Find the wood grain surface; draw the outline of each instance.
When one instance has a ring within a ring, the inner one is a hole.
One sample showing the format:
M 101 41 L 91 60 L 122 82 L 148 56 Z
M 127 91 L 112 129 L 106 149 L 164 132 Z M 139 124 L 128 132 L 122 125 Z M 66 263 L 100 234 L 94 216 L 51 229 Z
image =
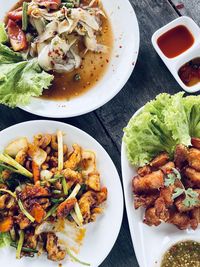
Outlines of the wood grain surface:
M 80 128 L 88 133 L 101 143 L 110 155 L 114 162 L 121 176 L 120 157 L 121 141 L 124 127 L 136 110 L 142 106 L 148 101 L 152 99 L 158 94 L 162 92 L 167 92 L 173 94 L 182 90 L 176 82 L 154 50 L 151 44 L 151 36 L 156 30 L 177 17 L 181 15 L 187 15 L 192 17 L 200 26 L 200 0 L 130 0 L 135 11 L 139 22 L 141 40 L 139 57 L 134 70 L 129 80 L 120 93 L 112 100 L 101 108 L 96 111 L 83 116 L 71 119 L 63 119 L 59 121 L 68 123 Z M 126 214 L 124 214 L 122 227 L 117 241 L 107 259 L 102 263 L 101 267 L 138 267 L 131 240 L 129 230 Z M 0 130 L 17 123 L 30 120 L 45 119 L 40 117 L 29 114 L 19 109 L 12 110 L 4 106 L 0 106 Z

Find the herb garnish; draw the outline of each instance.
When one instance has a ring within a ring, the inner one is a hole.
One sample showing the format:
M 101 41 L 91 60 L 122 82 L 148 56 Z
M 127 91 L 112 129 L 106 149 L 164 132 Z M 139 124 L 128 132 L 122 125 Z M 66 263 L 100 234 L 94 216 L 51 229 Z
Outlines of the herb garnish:
M 199 193 L 195 191 L 191 188 L 186 189 L 182 183 L 182 187 L 178 187 L 174 189 L 174 192 L 172 196 L 173 200 L 177 198 L 183 194 L 185 195 L 185 199 L 183 201 L 183 205 L 186 207 L 192 207 L 198 204 L 199 202 Z M 173 172 L 167 175 L 166 174 L 164 186 L 169 187 L 170 185 L 174 185 L 177 179 L 181 181 L 181 175 L 179 171 L 177 169 L 173 168 Z

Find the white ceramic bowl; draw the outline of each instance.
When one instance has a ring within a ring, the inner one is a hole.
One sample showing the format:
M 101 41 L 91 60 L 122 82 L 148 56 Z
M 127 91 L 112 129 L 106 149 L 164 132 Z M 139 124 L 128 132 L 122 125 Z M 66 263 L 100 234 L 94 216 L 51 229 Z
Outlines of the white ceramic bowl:
M 114 47 L 110 63 L 105 75 L 98 83 L 96 86 L 81 96 L 68 101 L 53 101 L 36 98 L 32 98 L 31 103 L 24 107 L 19 107 L 31 113 L 42 116 L 57 118 L 63 118 L 76 116 L 84 114 L 94 110 L 105 104 L 110 100 L 120 91 L 127 81 L 133 70 L 137 59 L 139 47 L 139 29 L 137 19 L 134 11 L 128 0 L 102 0 L 103 5 L 111 21 L 114 35 Z M 0 21 L 4 17 L 6 12 L 10 9 L 17 0 L 8 0 L 1 6 L 0 13 Z
M 133 203 L 132 182 L 132 178 L 137 175 L 136 168 L 129 163 L 127 158 L 125 145 L 122 141 L 121 157 L 122 171 L 125 200 L 126 207 L 131 235 L 134 248 L 138 262 L 141 267 L 160 267 L 161 261 L 164 254 L 171 246 L 180 241 L 187 240 L 195 240 L 200 242 L 200 228 L 196 229 L 195 231 L 190 229 L 183 231 L 172 225 L 164 223 L 157 227 L 153 226 L 151 227 L 143 223 L 144 209 L 141 208 L 137 210 L 134 209 Z M 134 117 L 138 115 L 141 109 L 134 114 Z
M 100 144 L 89 135 L 75 127 L 63 123 L 52 121 L 31 121 L 15 125 L 0 132 L 0 146 L 2 150 L 9 142 L 19 137 L 24 136 L 31 140 L 33 136 L 38 133 L 55 133 L 58 129 L 65 133 L 64 142 L 69 146 L 75 143 L 77 143 L 86 149 L 92 150 L 96 153 L 97 159 L 97 168 L 101 175 L 102 184 L 108 188 L 108 199 L 106 203 L 104 213 L 98 216 L 96 222 L 88 224 L 86 227 L 86 235 L 78 255 L 78 258 L 91 264 L 91 267 L 96 267 L 100 265 L 109 253 L 113 246 L 117 238 L 121 225 L 123 213 L 123 197 L 121 185 L 119 177 L 115 167 L 109 156 Z M 23 258 L 20 260 L 15 260 L 15 249 L 5 248 L 0 249 L 1 266 L 24 267 L 42 267 L 58 267 L 58 263 L 52 262 L 47 259 L 46 255 L 42 255 L 41 257 L 29 258 Z M 77 263 L 73 263 L 66 259 L 62 264 L 63 267 L 80 267 L 83 266 Z
M 176 19 L 159 29 L 153 34 L 152 39 L 152 43 L 156 51 L 168 68 L 171 73 L 174 77 L 178 83 L 186 92 L 190 93 L 194 93 L 199 91 L 200 89 L 200 83 L 198 83 L 192 86 L 186 86 L 180 78 L 178 74 L 179 69 L 186 63 L 195 58 L 200 56 L 199 48 L 200 44 L 200 28 L 191 18 L 186 16 L 183 16 Z M 177 56 L 173 58 L 169 58 L 165 56 L 159 47 L 157 43 L 158 38 L 165 33 L 170 30 L 181 25 L 185 26 L 189 31 L 190 31 L 194 38 L 194 44 L 188 49 L 184 52 Z

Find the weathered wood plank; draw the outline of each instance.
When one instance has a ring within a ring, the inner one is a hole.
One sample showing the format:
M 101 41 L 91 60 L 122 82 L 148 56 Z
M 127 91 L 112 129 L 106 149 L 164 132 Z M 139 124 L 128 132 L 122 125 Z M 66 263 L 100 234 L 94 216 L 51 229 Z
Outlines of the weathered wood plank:
M 185 15 L 189 16 L 194 19 L 197 24 L 200 25 L 200 15 L 199 17 L 200 11 L 200 0 L 170 0 L 174 5 L 174 7 L 181 15 Z
M 103 107 L 97 110 L 97 114 L 108 132 L 111 136 L 113 140 L 117 143 L 118 149 L 120 149 L 123 131 L 122 130 L 136 110 L 142 106 L 148 101 L 153 98 L 158 94 L 162 92 L 167 92 L 172 94 L 181 90 L 181 89 L 156 53 L 151 43 L 151 35 L 159 28 L 177 17 L 178 15 L 174 9 L 167 0 L 146 0 L 140 1 L 130 0 L 136 12 L 138 18 L 140 29 L 141 41 L 139 57 L 135 69 L 128 82 L 120 93 L 109 103 Z

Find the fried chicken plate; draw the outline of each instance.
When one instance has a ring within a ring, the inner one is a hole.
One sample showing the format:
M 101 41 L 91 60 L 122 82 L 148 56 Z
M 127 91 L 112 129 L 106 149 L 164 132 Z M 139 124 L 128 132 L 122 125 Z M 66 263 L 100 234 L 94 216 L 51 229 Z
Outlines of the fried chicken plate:
M 167 153 L 162 153 L 157 156 L 148 164 L 138 169 L 137 176 L 133 177 L 132 184 L 134 199 L 134 204 L 135 210 L 142 207 L 145 208 L 144 223 L 150 226 L 158 226 L 163 222 L 173 224 L 182 230 L 189 228 L 196 229 L 200 221 L 200 138 L 192 138 L 192 146 L 188 147 L 180 144 L 176 146 L 173 160 L 170 159 Z
M 26 137 L 20 138 L 12 142 L 5 148 L 4 153 L 0 154 L 0 169 L 1 173 L 0 184 L 0 234 L 8 233 L 11 238 L 11 246 L 16 247 L 16 258 L 20 258 L 23 256 L 33 256 L 39 252 L 46 252 L 49 260 L 56 261 L 61 261 L 65 258 L 67 254 L 71 255 L 69 249 L 61 246 L 55 231 L 55 224 L 64 220 L 72 222 L 76 226 L 81 226 L 90 222 L 95 221 L 97 215 L 102 213 L 103 209 L 100 205 L 107 200 L 107 189 L 101 185 L 100 174 L 97 169 L 96 164 L 96 156 L 94 152 L 88 150 L 84 150 L 80 145 L 74 143 L 72 151 L 63 142 L 63 133 L 59 130 L 56 135 L 48 134 L 39 134 L 34 137 L 34 141 L 31 144 Z

